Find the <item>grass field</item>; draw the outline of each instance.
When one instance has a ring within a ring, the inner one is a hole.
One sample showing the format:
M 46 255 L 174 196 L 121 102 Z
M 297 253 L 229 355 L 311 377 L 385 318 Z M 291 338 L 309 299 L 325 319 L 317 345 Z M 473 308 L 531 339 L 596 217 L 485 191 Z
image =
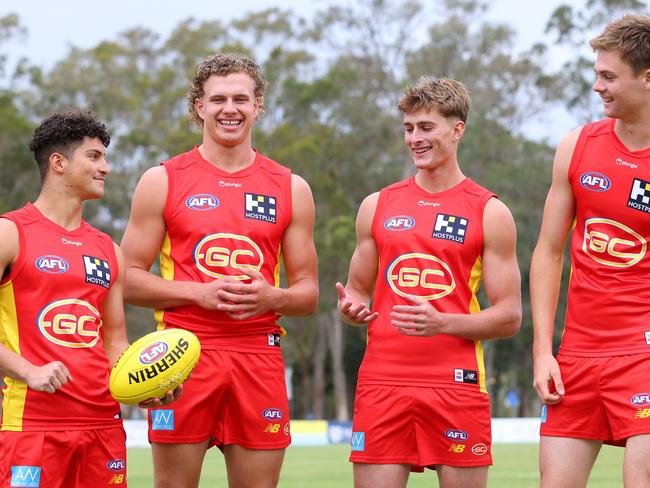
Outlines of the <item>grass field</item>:
M 333 445 L 320 447 L 290 447 L 287 452 L 279 485 L 280 488 L 332 488 L 352 486 L 352 466 L 347 460 L 349 453 L 349 445 Z M 535 444 L 511 445 L 498 444 L 493 447 L 494 466 L 490 470 L 488 486 L 492 488 L 533 488 L 538 486 L 537 456 L 539 447 Z M 593 470 L 588 484 L 589 488 L 609 488 L 622 485 L 622 471 L 623 449 L 604 446 Z M 144 449 L 128 449 L 128 482 L 130 488 L 150 488 L 152 484 L 152 467 L 150 450 Z M 211 449 L 206 457 L 200 487 L 218 488 L 227 486 L 223 459 L 218 449 Z M 409 482 L 409 488 L 426 487 L 430 488 L 438 486 L 435 472 L 427 470 L 422 474 L 412 473 Z

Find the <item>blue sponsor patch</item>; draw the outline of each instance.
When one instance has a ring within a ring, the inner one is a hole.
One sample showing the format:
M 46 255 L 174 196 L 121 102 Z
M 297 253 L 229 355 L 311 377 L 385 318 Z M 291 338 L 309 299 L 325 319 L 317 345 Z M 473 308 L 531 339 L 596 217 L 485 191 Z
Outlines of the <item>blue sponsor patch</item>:
M 39 488 L 40 486 L 41 467 L 33 466 L 11 466 L 11 487 L 16 487 Z
M 351 451 L 365 451 L 365 432 L 352 432 L 351 443 Z
M 541 423 L 546 423 L 547 419 L 547 406 L 545 405 L 542 406 L 541 415 Z
M 219 205 L 219 201 L 216 196 L 209 194 L 196 194 L 192 195 L 186 199 L 186 206 L 192 210 L 204 211 L 211 210 L 215 208 Z
M 163 409 L 161 410 L 152 410 L 151 413 L 152 430 L 174 430 L 174 410 L 168 409 Z
M 41 271 L 51 274 L 58 274 L 63 273 L 67 271 L 69 267 L 68 263 L 61 257 L 54 255 L 46 255 L 38 257 L 35 263 L 37 268 Z

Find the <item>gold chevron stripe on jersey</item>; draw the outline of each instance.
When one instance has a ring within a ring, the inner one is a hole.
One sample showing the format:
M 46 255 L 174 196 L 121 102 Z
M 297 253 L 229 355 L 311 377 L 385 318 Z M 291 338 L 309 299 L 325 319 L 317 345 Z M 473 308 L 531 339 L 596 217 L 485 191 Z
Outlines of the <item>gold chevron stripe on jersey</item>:
M 468 284 L 472 294 L 469 306 L 469 310 L 472 314 L 480 312 L 480 305 L 477 298 L 477 294 L 482 276 L 482 260 L 480 255 L 477 259 L 470 272 L 470 278 Z M 486 376 L 484 360 L 484 353 L 481 340 L 475 340 L 475 349 L 478 372 L 479 380 L 479 387 L 481 392 L 487 393 L 486 382 Z
M 20 349 L 18 325 L 18 321 L 15 303 L 15 299 L 12 282 L 9 282 L 0 287 L 0 342 L 6 347 L 13 352 L 20 355 Z M 1 430 L 22 431 L 22 422 L 25 405 L 25 400 L 27 392 L 27 385 L 22 382 L 5 376 L 4 380 L 7 386 L 4 390 L 2 405 L 3 413 Z
M 171 242 L 168 233 L 165 233 L 160 253 L 160 269 L 162 278 L 166 280 L 173 280 L 174 274 L 174 263 L 171 257 Z M 164 309 L 155 309 L 154 314 L 154 318 L 157 324 L 157 329 L 161 330 L 166 328 L 166 324 L 163 320 Z

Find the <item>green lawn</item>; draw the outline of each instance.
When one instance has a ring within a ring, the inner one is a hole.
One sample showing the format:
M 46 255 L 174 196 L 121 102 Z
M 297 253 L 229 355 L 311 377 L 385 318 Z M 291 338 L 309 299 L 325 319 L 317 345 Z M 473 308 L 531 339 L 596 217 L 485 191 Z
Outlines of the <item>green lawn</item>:
M 279 485 L 280 488 L 331 488 L 352 486 L 352 468 L 347 459 L 349 452 L 349 445 L 334 445 L 319 447 L 290 447 L 287 452 Z M 498 444 L 492 447 L 495 465 L 490 469 L 488 486 L 496 488 L 533 488 L 538 486 L 537 456 L 539 447 L 535 444 L 513 445 Z M 604 445 L 590 477 L 589 488 L 622 486 L 622 471 L 623 449 Z M 152 471 L 151 458 L 149 449 L 128 449 L 128 482 L 130 488 L 150 488 L 152 484 Z M 201 487 L 226 487 L 225 469 L 221 453 L 214 448 L 209 451 L 204 464 Z M 437 481 L 434 471 L 427 470 L 422 474 L 413 473 L 410 478 L 408 487 L 438 487 Z

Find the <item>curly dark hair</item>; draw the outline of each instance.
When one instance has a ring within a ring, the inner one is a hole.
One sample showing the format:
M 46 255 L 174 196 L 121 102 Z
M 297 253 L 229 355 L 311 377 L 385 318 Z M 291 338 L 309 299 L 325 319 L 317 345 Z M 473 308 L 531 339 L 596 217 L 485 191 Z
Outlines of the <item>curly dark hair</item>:
M 34 154 L 41 176 L 41 182 L 44 182 L 47 175 L 50 156 L 54 153 L 59 153 L 69 158 L 75 150 L 81 145 L 85 137 L 98 138 L 106 148 L 110 143 L 110 136 L 105 125 L 96 119 L 92 113 L 79 110 L 64 112 L 56 112 L 45 119 L 36 127 L 28 147 Z
M 263 113 L 264 103 L 264 95 L 267 87 L 267 83 L 260 67 L 251 59 L 240 55 L 224 53 L 218 53 L 218 54 L 207 57 L 197 66 L 187 97 L 188 101 L 188 108 L 192 122 L 200 129 L 203 127 L 203 121 L 198 114 L 195 107 L 195 102 L 204 95 L 204 84 L 212 75 L 225 76 L 235 73 L 245 73 L 254 81 L 254 94 L 258 101 L 261 115 Z

